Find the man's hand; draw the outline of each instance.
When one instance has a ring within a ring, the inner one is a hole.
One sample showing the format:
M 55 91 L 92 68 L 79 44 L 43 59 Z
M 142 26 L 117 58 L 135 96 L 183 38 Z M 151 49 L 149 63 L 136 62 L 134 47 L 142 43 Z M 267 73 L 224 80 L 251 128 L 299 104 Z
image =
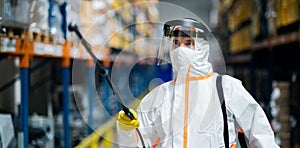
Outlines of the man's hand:
M 132 109 L 129 109 L 130 111 L 133 115 L 135 119 L 133 120 L 132 120 L 127 116 L 123 110 L 121 110 L 118 114 L 118 124 L 120 128 L 121 129 L 127 131 L 129 131 L 135 129 L 139 127 L 139 121 L 137 120 L 137 116 L 136 112 Z

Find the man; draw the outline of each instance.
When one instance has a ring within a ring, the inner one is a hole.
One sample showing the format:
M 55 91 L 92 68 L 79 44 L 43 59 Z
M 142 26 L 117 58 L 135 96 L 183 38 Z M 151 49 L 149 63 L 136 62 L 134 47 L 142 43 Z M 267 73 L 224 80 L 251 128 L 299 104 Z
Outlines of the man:
M 218 44 L 210 31 L 204 24 L 191 19 L 186 19 L 182 20 L 174 20 L 167 22 L 164 26 L 164 38 L 159 56 L 166 61 L 171 61 L 175 76 L 175 80 L 163 84 L 157 87 L 144 97 L 137 110 L 137 114 L 132 108 L 131 111 L 135 116 L 136 120 L 131 120 L 125 115 L 123 111 L 119 112 L 118 120 L 119 144 L 122 147 L 141 147 L 143 142 L 145 147 L 154 147 L 158 146 L 165 147 L 178 147 L 182 148 L 193 147 L 214 148 L 221 147 L 225 147 L 223 133 L 223 120 L 221 107 L 216 87 L 216 78 L 219 73 L 224 73 L 225 66 L 222 67 L 222 55 L 217 53 L 221 53 Z M 278 147 L 275 142 L 273 132 L 263 111 L 253 98 L 245 89 L 240 81 L 225 74 L 222 83 L 227 110 L 229 133 L 229 145 L 235 147 L 236 129 L 242 129 L 249 142 L 249 146 L 253 148 L 273 148 Z M 142 137 L 139 137 L 135 130 L 133 130 L 139 127 Z

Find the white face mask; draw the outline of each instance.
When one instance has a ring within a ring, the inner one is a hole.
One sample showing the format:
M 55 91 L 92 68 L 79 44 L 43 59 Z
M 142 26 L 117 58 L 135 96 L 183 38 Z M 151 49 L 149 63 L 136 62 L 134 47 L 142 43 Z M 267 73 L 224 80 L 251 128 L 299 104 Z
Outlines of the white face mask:
M 205 75 L 209 74 L 212 70 L 212 66 L 211 65 L 208 61 L 209 51 L 209 46 L 206 40 L 198 40 L 195 44 L 195 50 L 185 47 L 179 47 L 175 49 L 170 52 L 170 56 L 173 68 L 175 75 L 177 75 L 177 74 L 181 68 L 187 66 L 191 64 L 193 68 L 191 70 L 193 74 L 198 75 Z
M 192 49 L 191 49 L 184 47 L 179 47 L 170 52 L 170 55 L 173 68 L 173 70 L 176 74 L 180 69 L 181 68 L 190 65 L 193 61 L 196 56 L 196 52 Z

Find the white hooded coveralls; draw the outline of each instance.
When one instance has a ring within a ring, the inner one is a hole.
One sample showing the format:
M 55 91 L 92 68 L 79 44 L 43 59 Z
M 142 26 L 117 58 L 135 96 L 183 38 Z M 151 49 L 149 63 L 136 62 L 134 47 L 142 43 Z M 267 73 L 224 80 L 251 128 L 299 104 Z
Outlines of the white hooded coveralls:
M 186 66 L 181 67 L 177 74 L 176 80 L 165 83 L 157 87 L 144 97 L 137 110 L 138 118 L 140 122 L 140 129 L 146 147 L 185 148 L 215 148 L 224 147 L 223 130 L 223 120 L 221 107 L 218 96 L 216 86 L 216 78 L 218 74 L 213 72 L 210 64 L 202 60 L 207 58 L 208 54 L 204 54 L 204 57 L 198 61 Z M 274 140 L 274 135 L 269 123 L 264 112 L 258 104 L 242 85 L 240 81 L 230 76 L 225 75 L 222 82 L 226 106 L 229 125 L 229 137 L 230 145 L 235 143 L 236 134 L 234 126 L 243 129 L 244 133 L 248 140 L 251 148 L 274 148 L 278 147 Z M 129 131 L 124 131 L 118 128 L 118 143 L 120 147 L 142 147 L 141 142 L 135 130 Z

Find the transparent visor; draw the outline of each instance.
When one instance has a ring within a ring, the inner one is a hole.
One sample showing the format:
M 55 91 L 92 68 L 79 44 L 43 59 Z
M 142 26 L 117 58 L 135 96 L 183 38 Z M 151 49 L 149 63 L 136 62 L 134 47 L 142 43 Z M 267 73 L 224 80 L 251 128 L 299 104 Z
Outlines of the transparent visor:
M 219 45 L 213 34 L 205 27 L 207 26 L 202 25 L 197 22 L 192 21 L 192 23 L 186 23 L 181 20 L 177 20 L 170 23 L 168 21 L 164 26 L 163 36 L 161 40 L 160 48 L 158 52 L 158 65 L 171 63 L 170 52 L 179 47 L 183 47 L 198 51 L 201 50 L 208 53 L 208 62 L 212 65 L 214 72 L 221 74 L 226 74 L 226 69 L 224 59 Z M 169 25 L 173 23 L 174 24 L 176 23 L 180 25 Z

